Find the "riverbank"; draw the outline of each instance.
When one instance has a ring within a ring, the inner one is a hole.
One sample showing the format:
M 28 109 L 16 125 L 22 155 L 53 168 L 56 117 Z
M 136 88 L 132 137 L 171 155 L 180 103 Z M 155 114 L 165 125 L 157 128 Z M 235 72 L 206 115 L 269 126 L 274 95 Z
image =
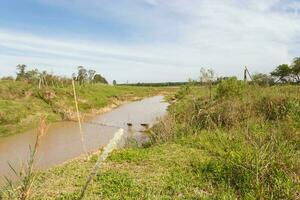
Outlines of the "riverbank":
M 76 120 L 75 105 L 74 103 L 73 90 L 71 85 L 67 85 L 63 87 L 48 87 L 40 89 L 36 86 L 25 82 L 13 81 L 0 81 L 0 137 L 20 133 L 32 128 L 37 127 L 40 117 L 45 115 L 49 122 L 66 121 L 71 121 Z M 156 95 L 174 90 L 174 88 L 165 88 L 122 86 L 112 86 L 100 84 L 88 84 L 83 86 L 76 85 L 76 89 L 77 93 L 80 112 L 86 117 L 90 117 L 110 110 L 125 103 L 147 97 Z

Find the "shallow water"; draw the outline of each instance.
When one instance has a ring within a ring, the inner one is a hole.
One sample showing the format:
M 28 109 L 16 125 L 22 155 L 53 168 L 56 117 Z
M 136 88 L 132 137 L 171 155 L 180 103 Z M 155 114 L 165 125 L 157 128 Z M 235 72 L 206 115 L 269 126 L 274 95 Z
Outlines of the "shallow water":
M 86 122 L 83 123 L 84 142 L 88 152 L 97 151 L 101 146 L 105 146 L 113 136 L 118 129 L 117 126 L 127 130 L 127 123 L 133 123 L 133 129 L 137 131 L 143 129 L 140 123 L 148 123 L 151 125 L 156 122 L 157 119 L 165 114 L 168 104 L 163 101 L 163 96 L 157 96 L 144 99 L 140 101 L 129 103 L 121 106 L 113 110 L 90 119 Z M 84 154 L 84 151 L 81 142 L 81 137 L 79 132 L 78 123 L 72 122 L 59 122 L 51 125 L 48 130 L 46 136 L 44 136 L 40 144 L 36 160 L 35 167 L 39 169 L 46 169 L 52 166 L 60 164 L 66 161 Z M 20 166 L 29 158 L 29 146 L 34 144 L 36 136 L 36 130 L 32 130 L 24 133 L 2 138 L 0 138 L 0 184 L 4 181 L 3 176 L 13 177 L 12 170 L 9 169 L 8 162 L 16 169 L 20 169 Z M 105 127 L 103 124 L 110 125 Z

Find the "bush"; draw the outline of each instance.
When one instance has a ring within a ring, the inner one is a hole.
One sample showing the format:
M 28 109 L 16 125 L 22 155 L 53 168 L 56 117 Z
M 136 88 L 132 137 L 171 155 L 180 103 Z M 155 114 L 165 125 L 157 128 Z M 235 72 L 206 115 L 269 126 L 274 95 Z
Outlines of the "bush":
M 184 85 L 180 87 L 179 91 L 175 94 L 175 98 L 179 100 L 183 98 L 191 92 L 191 90 L 190 85 Z
M 266 96 L 259 100 L 257 104 L 257 111 L 261 113 L 267 120 L 279 120 L 284 119 L 290 117 L 294 117 L 299 118 L 300 114 L 300 105 L 299 100 L 294 100 L 288 97 L 274 96 L 276 97 Z
M 216 98 L 231 98 L 242 97 L 244 93 L 246 85 L 245 84 L 245 83 L 239 80 L 236 79 L 238 78 L 229 78 L 229 79 L 221 81 L 222 82 L 218 84 L 216 94 Z
M 252 81 L 256 84 L 260 85 L 261 86 L 265 86 L 274 85 L 275 81 L 273 77 L 266 74 L 258 73 L 259 74 L 254 74 L 252 77 Z
M 6 77 L 2 77 L 1 80 L 2 81 L 14 81 L 14 78 L 11 76 L 4 76 Z

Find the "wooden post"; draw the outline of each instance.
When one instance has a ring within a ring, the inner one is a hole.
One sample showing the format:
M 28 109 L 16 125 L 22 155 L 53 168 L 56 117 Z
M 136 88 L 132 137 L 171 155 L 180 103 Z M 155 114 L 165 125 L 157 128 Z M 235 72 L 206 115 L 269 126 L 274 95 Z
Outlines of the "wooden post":
M 245 66 L 244 73 L 244 82 L 248 81 L 247 80 L 247 68 Z
M 150 127 L 148 123 L 142 123 L 141 126 L 145 128 L 145 131 L 149 129 L 149 127 Z
M 84 152 L 86 155 L 87 157 L 87 152 L 86 147 L 84 142 L 84 138 L 82 128 L 81 119 L 79 111 L 77 97 L 76 93 L 75 84 L 74 80 L 72 80 L 72 84 L 73 88 L 74 98 L 76 109 L 78 122 L 80 134 L 81 136 L 81 141 Z
M 133 124 L 131 123 L 127 123 L 128 131 L 128 137 L 130 137 L 130 139 L 133 135 L 133 128 L 132 130 Z
M 248 67 L 245 67 L 245 71 L 246 71 L 248 75 L 251 80 L 252 81 L 253 81 L 252 77 L 248 69 L 246 68 Z

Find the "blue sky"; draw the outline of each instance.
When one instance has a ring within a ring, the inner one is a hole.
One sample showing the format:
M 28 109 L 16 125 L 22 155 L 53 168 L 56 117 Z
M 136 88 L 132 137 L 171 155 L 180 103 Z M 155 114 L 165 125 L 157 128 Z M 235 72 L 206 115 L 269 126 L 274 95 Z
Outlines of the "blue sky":
M 269 72 L 276 66 L 283 63 L 290 63 L 293 57 L 300 56 L 300 0 L 250 0 L 246 1 L 238 0 L 92 0 L 0 0 L 0 76 L 15 74 L 15 65 L 20 64 L 26 64 L 31 68 L 37 68 L 58 74 L 70 76 L 79 65 L 94 69 L 101 73 L 111 81 L 115 79 L 119 82 L 185 81 L 189 78 L 197 79 L 201 67 L 212 68 L 221 76 L 236 75 L 241 77 L 243 66 L 247 65 L 252 72 Z

